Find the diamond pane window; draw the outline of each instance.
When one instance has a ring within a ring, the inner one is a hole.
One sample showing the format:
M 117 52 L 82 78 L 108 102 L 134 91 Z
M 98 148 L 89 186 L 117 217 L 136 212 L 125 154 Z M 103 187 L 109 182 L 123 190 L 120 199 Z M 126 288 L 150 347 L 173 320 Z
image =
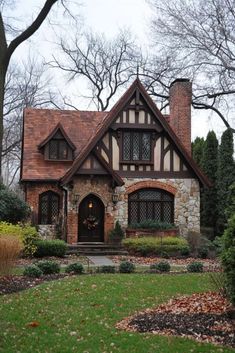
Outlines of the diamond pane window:
M 52 159 L 58 159 L 57 156 L 57 147 L 58 141 L 56 140 L 51 140 L 49 143 L 49 158 Z
M 142 160 L 146 160 L 147 161 L 151 159 L 151 143 L 150 134 L 148 133 L 143 133 L 142 136 Z
M 40 197 L 39 198 L 39 224 L 54 224 L 57 220 L 59 213 L 59 209 L 60 199 L 59 195 L 52 191 L 48 191 L 38 196 Z
M 146 220 L 160 221 L 170 223 L 174 223 L 174 196 L 166 191 L 159 189 L 145 188 L 147 189 L 141 189 L 134 192 L 129 195 L 128 199 L 129 221 L 128 219 L 129 224 L 134 223 L 139 223 Z
M 131 134 L 128 132 L 124 132 L 123 137 L 123 159 L 127 161 L 130 161 L 131 159 Z
M 132 131 L 130 132 L 123 132 L 123 161 L 151 161 L 151 133 L 149 132 L 140 132 Z

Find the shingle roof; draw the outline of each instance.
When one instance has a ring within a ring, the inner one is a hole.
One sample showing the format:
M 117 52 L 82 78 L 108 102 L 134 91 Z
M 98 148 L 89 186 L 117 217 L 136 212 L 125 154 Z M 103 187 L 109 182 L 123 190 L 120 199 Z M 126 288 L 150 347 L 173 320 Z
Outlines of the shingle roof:
M 41 142 L 45 140 L 54 129 L 56 125 L 61 124 L 64 130 L 76 148 L 74 152 L 76 159 L 76 157 L 87 143 L 94 132 L 100 125 L 108 112 L 81 111 L 42 109 L 38 109 L 26 108 L 24 112 L 23 141 L 23 150 L 21 176 L 21 180 L 37 180 L 39 179 L 56 180 L 60 179 L 71 166 L 72 162 L 44 161 L 44 155 L 37 149 Z

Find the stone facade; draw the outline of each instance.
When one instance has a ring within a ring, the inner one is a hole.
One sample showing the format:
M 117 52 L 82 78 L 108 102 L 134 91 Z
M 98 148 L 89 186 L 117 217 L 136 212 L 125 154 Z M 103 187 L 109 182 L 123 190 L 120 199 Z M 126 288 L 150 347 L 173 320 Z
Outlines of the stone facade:
M 193 231 L 200 232 L 200 189 L 198 180 L 196 179 L 146 179 L 135 178 L 131 179 L 124 179 L 125 183 L 122 187 L 117 187 L 116 190 L 119 195 L 119 201 L 115 207 L 114 214 L 114 221 L 118 220 L 123 227 L 126 228 L 128 224 L 128 194 L 139 189 L 149 187 L 161 188 L 175 195 L 174 212 L 174 222 L 179 228 L 181 235 L 186 236 L 189 231 Z

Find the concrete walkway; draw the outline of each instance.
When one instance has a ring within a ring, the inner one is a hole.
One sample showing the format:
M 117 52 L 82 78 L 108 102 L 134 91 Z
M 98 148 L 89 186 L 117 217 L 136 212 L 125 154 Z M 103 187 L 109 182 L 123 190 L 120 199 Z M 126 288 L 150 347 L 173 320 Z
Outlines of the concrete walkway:
M 102 255 L 98 256 L 85 256 L 96 266 L 114 266 L 115 264 L 114 262 L 107 257 Z

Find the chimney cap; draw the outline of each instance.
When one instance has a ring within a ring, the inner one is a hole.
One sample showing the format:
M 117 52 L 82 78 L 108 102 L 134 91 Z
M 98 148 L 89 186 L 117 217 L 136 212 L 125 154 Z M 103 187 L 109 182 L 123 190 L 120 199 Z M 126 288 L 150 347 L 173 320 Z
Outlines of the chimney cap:
M 187 78 L 178 78 L 174 80 L 170 85 L 171 88 L 175 83 L 182 82 L 189 82 L 191 81 Z

